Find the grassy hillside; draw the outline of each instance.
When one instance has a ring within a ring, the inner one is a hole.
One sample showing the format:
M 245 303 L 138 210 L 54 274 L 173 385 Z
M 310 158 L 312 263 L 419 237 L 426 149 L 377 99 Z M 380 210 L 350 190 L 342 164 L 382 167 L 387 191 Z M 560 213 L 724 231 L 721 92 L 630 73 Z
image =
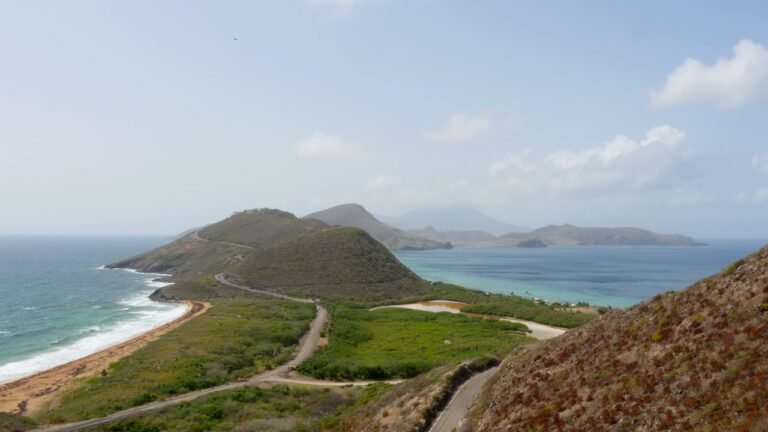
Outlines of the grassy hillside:
M 451 314 L 423 312 L 403 309 L 381 309 L 372 311 L 339 306 L 334 310 L 330 331 L 330 344 L 301 365 L 299 371 L 320 378 L 347 379 L 382 379 L 394 377 L 410 378 L 439 366 L 481 356 L 503 356 L 516 347 L 533 341 L 521 332 L 528 330 L 524 325 L 493 320 L 486 320 Z
M 145 272 L 170 273 L 178 280 L 191 280 L 221 272 L 231 270 L 254 250 L 271 246 L 294 239 L 306 234 L 328 228 L 323 222 L 298 219 L 292 214 L 277 210 L 264 209 L 239 212 L 228 218 L 191 233 L 170 243 L 143 254 L 120 261 L 109 266 L 115 268 L 131 268 Z
M 230 217 L 219 222 L 205 227 L 198 232 L 199 236 L 206 239 L 222 242 L 228 242 L 247 245 L 256 248 L 266 247 L 294 239 L 306 234 L 329 228 L 326 224 L 317 220 L 300 219 L 290 213 L 273 209 L 262 209 L 258 210 L 247 210 L 235 213 Z
M 107 266 L 113 268 L 129 268 L 144 272 L 155 273 L 172 273 L 176 280 L 192 280 L 232 268 L 240 262 L 242 254 L 248 252 L 239 247 L 222 243 L 198 241 L 188 236 L 138 256 L 129 258 Z
M 489 405 L 479 420 L 478 431 L 533 430 L 594 430 L 749 431 L 768 430 L 768 387 L 764 386 L 768 373 L 768 265 L 768 247 L 757 253 L 728 267 L 719 275 L 700 281 L 682 292 L 661 295 L 625 311 L 617 311 L 555 339 L 534 347 L 506 362 L 496 383 L 488 394 Z
M 315 313 L 312 305 L 268 299 L 220 299 L 211 302 L 211 309 L 204 314 L 174 330 L 136 352 L 114 363 L 99 376 L 87 379 L 75 388 L 64 393 L 53 406 L 39 414 L 39 419 L 46 422 L 64 422 L 96 417 L 170 396 L 220 384 L 276 367 L 288 359 Z
M 371 301 L 397 299 L 427 292 L 429 285 L 404 266 L 384 247 L 360 228 L 336 227 L 303 236 L 294 240 L 250 254 L 235 271 L 251 287 L 311 297 L 320 297 L 326 299 L 354 299 Z
M 432 240 L 390 226 L 378 220 L 359 204 L 345 204 L 307 215 L 304 219 L 322 221 L 330 225 L 338 225 L 363 229 L 388 248 L 392 250 L 422 250 L 451 248 L 450 243 Z

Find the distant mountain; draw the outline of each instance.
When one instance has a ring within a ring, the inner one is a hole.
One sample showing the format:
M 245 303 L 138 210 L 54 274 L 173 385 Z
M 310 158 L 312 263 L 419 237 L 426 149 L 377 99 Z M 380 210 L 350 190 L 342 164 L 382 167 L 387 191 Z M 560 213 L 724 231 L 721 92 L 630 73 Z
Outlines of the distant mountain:
M 538 240 L 548 246 L 569 245 L 653 245 L 676 246 L 695 246 L 703 244 L 689 237 L 677 234 L 661 234 L 638 228 L 629 227 L 613 228 L 591 227 L 579 227 L 567 224 L 565 225 L 550 225 L 524 234 L 512 233 L 499 237 L 497 241 L 497 246 L 516 246 L 523 242 L 531 240 Z
M 378 220 L 362 206 L 358 204 L 343 204 L 304 216 L 304 220 L 318 220 L 330 225 L 339 225 L 359 228 L 364 230 L 381 243 L 391 250 L 414 250 L 447 249 L 453 247 L 450 243 L 432 240 L 395 228 Z
M 469 231 L 439 231 L 430 225 L 425 228 L 407 231 L 413 234 L 433 240 L 441 242 L 450 242 L 453 246 L 460 247 L 488 247 L 493 246 L 497 238 L 496 236 L 487 232 L 475 230 Z
M 472 429 L 481 432 L 519 431 L 768 431 L 768 409 L 765 379 L 768 375 L 768 268 L 768 247 L 755 254 L 736 262 L 717 275 L 701 280 L 684 291 L 661 294 L 630 309 L 612 312 L 579 328 L 526 350 L 517 351 L 502 364 L 498 375 L 491 380 L 480 406 L 475 407 L 478 420 Z
M 401 216 L 384 218 L 386 222 L 401 229 L 410 230 L 420 229 L 430 226 L 440 231 L 482 231 L 496 235 L 506 234 L 512 232 L 526 232 L 528 229 L 497 220 L 472 207 L 446 207 L 444 208 L 435 208 L 411 210 Z

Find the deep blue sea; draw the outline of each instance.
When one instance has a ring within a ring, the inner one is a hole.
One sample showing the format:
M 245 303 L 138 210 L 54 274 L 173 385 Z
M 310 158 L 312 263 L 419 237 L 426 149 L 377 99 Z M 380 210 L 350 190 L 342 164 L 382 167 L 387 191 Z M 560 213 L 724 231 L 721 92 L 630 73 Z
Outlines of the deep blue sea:
M 493 293 L 512 293 L 526 297 L 536 297 L 546 300 L 573 303 L 584 301 L 594 305 L 624 307 L 633 305 L 662 292 L 683 289 L 700 279 L 718 272 L 730 263 L 757 250 L 768 243 L 760 240 L 705 240 L 709 245 L 700 247 L 644 246 L 592 246 L 552 247 L 536 249 L 514 248 L 494 248 L 484 249 L 458 248 L 450 250 L 406 251 L 396 253 L 397 257 L 415 272 L 427 280 L 448 282 Z
M 167 242 L 167 237 L 58 237 L 34 236 L 0 236 L 0 383 L 73 360 L 125 340 L 179 316 L 185 311 L 184 306 L 153 302 L 146 297 L 163 283 L 151 281 L 159 276 L 119 270 L 105 270 L 101 266 L 155 247 Z

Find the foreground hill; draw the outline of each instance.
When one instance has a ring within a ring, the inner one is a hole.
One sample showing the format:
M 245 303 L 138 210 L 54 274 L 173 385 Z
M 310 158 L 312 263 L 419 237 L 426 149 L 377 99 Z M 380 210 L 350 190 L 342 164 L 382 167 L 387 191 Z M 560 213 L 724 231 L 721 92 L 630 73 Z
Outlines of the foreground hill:
M 503 246 L 515 246 L 522 242 L 530 240 L 538 240 L 549 246 L 586 245 L 643 245 L 674 246 L 696 246 L 702 244 L 689 237 L 677 234 L 661 234 L 638 228 L 628 227 L 615 228 L 593 227 L 579 227 L 566 224 L 561 226 L 551 225 L 524 234 L 512 233 L 499 237 L 496 245 Z
M 330 225 L 337 225 L 360 228 L 364 230 L 391 250 L 414 250 L 447 249 L 452 247 L 450 243 L 427 239 L 390 226 L 378 220 L 363 207 L 357 204 L 343 204 L 304 216 L 304 220 L 318 220 Z
M 487 407 L 478 418 L 477 431 L 535 430 L 646 431 L 666 430 L 735 431 L 768 431 L 768 387 L 764 384 L 768 374 L 768 270 L 768 247 L 757 253 L 726 268 L 721 274 L 700 281 L 682 292 L 660 295 L 625 311 L 616 311 L 564 335 L 511 357 L 503 365 L 497 378 L 486 394 Z
M 385 218 L 386 222 L 403 229 L 410 230 L 420 229 L 427 226 L 431 226 L 440 231 L 483 231 L 496 236 L 512 232 L 526 232 L 530 229 L 503 222 L 493 218 L 473 207 L 457 207 L 432 208 L 411 210 L 400 216 Z

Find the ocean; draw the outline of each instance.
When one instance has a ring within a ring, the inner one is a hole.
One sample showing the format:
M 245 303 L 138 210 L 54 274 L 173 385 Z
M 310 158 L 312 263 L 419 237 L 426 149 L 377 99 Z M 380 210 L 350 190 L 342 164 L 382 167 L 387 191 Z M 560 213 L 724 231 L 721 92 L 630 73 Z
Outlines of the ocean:
M 159 303 L 149 300 L 148 295 L 163 284 L 154 280 L 161 276 L 120 270 L 102 269 L 104 265 L 167 243 L 166 237 L 84 237 L 0 236 L 0 383 L 28 375 L 84 356 L 128 339 L 182 315 L 186 309 L 180 305 Z M 730 263 L 760 248 L 765 241 L 712 241 L 704 247 L 579 247 L 464 249 L 397 252 L 397 257 L 419 275 L 429 280 L 449 282 L 490 292 L 506 293 L 572 303 L 583 301 L 596 305 L 625 307 L 639 302 L 661 292 L 682 289 L 701 278 L 717 272 Z
M 757 250 L 768 243 L 762 240 L 705 240 L 709 245 L 696 247 L 654 246 L 592 246 L 552 247 L 536 249 L 514 248 L 490 248 L 486 249 L 458 248 L 449 250 L 407 251 L 396 252 L 396 256 L 413 271 L 427 280 L 448 282 L 488 292 L 510 294 L 568 303 L 586 302 L 598 306 L 629 307 L 662 292 L 682 289 L 707 276 L 717 273 L 729 264 Z
M 104 265 L 158 246 L 169 241 L 164 237 L 90 237 L 0 236 L 0 350 L 0 383 L 28 375 L 84 356 L 123 341 L 183 315 L 185 309 L 184 305 L 159 303 L 149 300 L 148 295 L 164 283 L 152 281 L 161 276 L 118 270 L 102 269 Z

